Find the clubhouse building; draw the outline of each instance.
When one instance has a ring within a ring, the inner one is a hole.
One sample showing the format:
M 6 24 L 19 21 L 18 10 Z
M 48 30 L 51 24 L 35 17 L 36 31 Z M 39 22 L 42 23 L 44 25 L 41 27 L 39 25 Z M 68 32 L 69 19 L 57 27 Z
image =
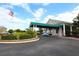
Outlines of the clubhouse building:
M 70 34 L 72 35 L 72 33 L 71 34 L 70 32 L 72 32 L 72 27 L 72 23 L 58 20 L 49 19 L 47 22 L 48 23 L 41 23 L 35 22 L 31 22 L 30 27 L 38 27 L 38 28 L 43 30 L 43 32 L 45 32 L 49 33 L 53 35 L 60 36 L 67 36 L 65 35 Z M 68 30 L 69 32 L 70 33 L 68 33 Z

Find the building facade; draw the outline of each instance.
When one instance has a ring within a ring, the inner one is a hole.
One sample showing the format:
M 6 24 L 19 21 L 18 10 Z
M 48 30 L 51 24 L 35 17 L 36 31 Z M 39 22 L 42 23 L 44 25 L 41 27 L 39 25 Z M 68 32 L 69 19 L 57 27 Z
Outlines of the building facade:
M 44 31 L 42 32 L 48 32 L 46 33 L 52 34 L 53 37 L 54 35 L 57 36 L 66 36 L 67 34 L 71 34 L 73 33 L 69 33 L 72 31 L 72 23 L 67 22 L 63 21 L 56 20 L 50 19 L 46 22 L 48 23 L 43 23 L 31 22 L 30 27 L 34 27 L 32 28 L 36 27 L 40 28 Z M 69 31 L 70 32 L 68 32 L 68 31 Z
M 57 28 L 52 28 L 51 32 L 53 36 L 54 35 L 61 36 L 66 36 L 67 34 L 66 35 L 68 28 L 70 32 L 72 31 L 72 23 L 67 22 L 63 21 L 56 20 L 50 19 L 49 19 L 47 23 L 48 24 L 62 24 L 64 26 Z M 70 27 L 68 27 L 68 26 L 69 26 Z M 49 30 L 48 29 L 48 31 L 49 31 Z

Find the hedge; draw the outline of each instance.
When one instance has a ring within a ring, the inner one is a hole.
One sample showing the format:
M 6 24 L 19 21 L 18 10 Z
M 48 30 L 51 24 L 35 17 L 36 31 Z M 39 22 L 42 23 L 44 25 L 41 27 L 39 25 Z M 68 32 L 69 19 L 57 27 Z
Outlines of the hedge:
M 22 35 L 18 38 L 23 39 L 28 39 L 33 37 L 29 34 L 25 34 L 27 35 Z
M 16 40 L 16 36 L 12 35 L 8 35 L 6 36 L 2 36 L 1 39 L 4 40 Z
M 2 36 L 2 40 L 13 40 L 20 39 L 24 39 L 35 38 L 37 36 L 37 32 L 35 31 L 32 30 L 34 29 L 29 29 L 25 32 L 15 32 L 11 34 L 6 36 Z

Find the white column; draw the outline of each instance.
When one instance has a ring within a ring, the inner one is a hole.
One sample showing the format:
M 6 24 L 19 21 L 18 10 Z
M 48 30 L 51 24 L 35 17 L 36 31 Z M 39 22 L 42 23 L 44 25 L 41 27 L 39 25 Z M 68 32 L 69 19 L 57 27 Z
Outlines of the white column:
M 45 28 L 45 32 L 47 33 L 47 28 Z
M 70 27 L 70 31 L 72 32 L 72 24 Z
M 63 34 L 65 37 L 65 24 L 63 24 Z
M 34 30 L 34 24 L 33 26 L 33 32 Z
M 70 25 L 70 32 L 72 32 L 72 25 Z M 70 33 L 71 35 L 73 34 L 71 33 Z
M 38 25 L 33 25 L 33 31 L 35 26 L 36 28 L 37 26 Z
M 58 32 L 58 36 L 62 36 L 62 28 L 60 27 Z

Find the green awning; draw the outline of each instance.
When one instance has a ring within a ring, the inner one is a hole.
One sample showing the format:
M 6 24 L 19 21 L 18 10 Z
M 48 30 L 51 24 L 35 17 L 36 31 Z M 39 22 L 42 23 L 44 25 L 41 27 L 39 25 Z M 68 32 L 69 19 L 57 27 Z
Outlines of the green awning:
M 39 27 L 46 27 L 51 28 L 56 27 L 54 28 L 62 27 L 64 25 L 62 24 L 48 24 L 35 22 L 31 22 L 30 27 L 36 26 Z

